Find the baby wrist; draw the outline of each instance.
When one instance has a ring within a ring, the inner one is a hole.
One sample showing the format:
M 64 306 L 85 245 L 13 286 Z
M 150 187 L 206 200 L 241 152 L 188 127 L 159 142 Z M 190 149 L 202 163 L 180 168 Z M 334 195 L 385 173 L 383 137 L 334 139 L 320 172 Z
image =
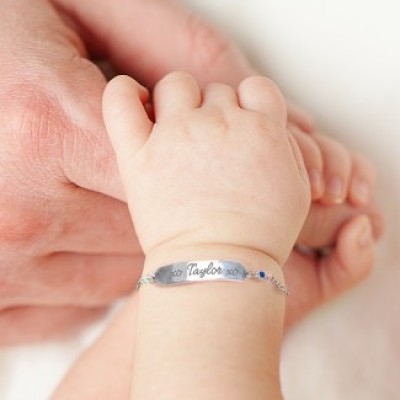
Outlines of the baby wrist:
M 177 247 L 192 247 L 197 248 L 201 246 L 217 248 L 218 247 L 242 248 L 265 254 L 281 266 L 285 263 L 295 241 L 287 229 L 283 235 L 281 227 L 273 225 L 265 218 L 255 216 L 239 215 L 231 216 L 228 212 L 228 215 L 220 215 L 202 216 L 193 220 L 188 219 L 187 224 L 179 223 L 162 224 L 170 227 L 165 231 L 160 231 L 157 225 L 147 225 L 141 230 L 141 226 L 137 226 L 137 232 L 145 254 L 152 253 L 154 248 Z
M 205 369 L 197 369 L 193 376 L 193 369 L 185 369 L 181 374 L 186 374 L 182 381 L 187 382 L 194 377 L 200 377 L 200 381 L 211 381 L 216 376 L 222 377 L 224 382 L 228 382 L 223 390 L 229 397 L 241 390 L 242 385 L 236 386 L 239 378 L 246 383 L 244 391 L 248 393 L 250 388 L 255 393 L 268 389 L 268 394 L 275 390 L 276 398 L 280 398 L 279 381 L 279 355 L 284 316 L 285 296 L 273 287 L 263 283 L 253 281 L 245 284 L 225 283 L 196 284 L 165 288 L 150 284 L 143 285 L 139 292 L 142 311 L 137 322 L 141 329 L 153 332 L 152 338 L 141 354 L 136 352 L 135 356 L 142 360 L 147 357 L 146 349 L 153 348 L 156 355 L 166 359 L 173 359 L 178 354 L 180 359 L 186 361 L 185 365 L 190 365 L 192 361 L 202 359 L 200 365 L 210 365 Z M 201 244 L 179 246 L 166 243 L 153 249 L 146 255 L 144 276 L 166 265 L 182 261 L 209 260 L 234 260 L 241 263 L 248 270 L 264 269 L 283 282 L 281 267 L 270 257 L 261 251 L 239 246 L 215 244 Z M 162 335 L 161 348 L 154 339 L 154 332 L 163 332 L 174 327 L 174 335 Z M 240 369 L 246 359 L 257 360 L 257 371 L 251 368 Z M 216 361 L 215 354 L 220 353 L 223 348 L 224 362 Z M 193 339 L 201 334 L 201 339 L 195 346 L 183 344 L 193 343 Z M 155 362 L 149 369 L 153 372 L 159 365 Z M 167 346 L 165 337 L 170 338 Z M 136 375 L 137 381 L 140 382 L 140 376 Z M 234 374 L 238 379 L 231 379 Z

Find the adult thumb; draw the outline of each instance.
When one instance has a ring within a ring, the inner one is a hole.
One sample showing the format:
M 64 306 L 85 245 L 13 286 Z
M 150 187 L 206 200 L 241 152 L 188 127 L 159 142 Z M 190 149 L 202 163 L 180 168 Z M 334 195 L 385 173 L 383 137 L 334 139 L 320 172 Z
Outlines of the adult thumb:
M 372 233 L 375 240 L 379 239 L 383 232 L 384 224 L 382 213 L 376 205 L 372 203 L 363 207 L 355 207 L 345 203 L 341 205 L 333 206 L 327 206 L 317 202 L 313 202 L 306 220 L 298 239 L 297 244 L 315 248 L 330 246 L 335 245 L 341 228 L 350 220 L 354 217 L 361 215 L 366 215 L 370 220 L 372 227 Z
M 121 71 L 134 77 L 144 84 L 153 87 L 157 81 L 167 74 L 176 70 L 183 70 L 192 74 L 201 85 L 214 81 L 218 81 L 236 86 L 239 82 L 250 75 L 254 75 L 255 71 L 241 51 L 219 31 L 213 27 L 199 16 L 186 9 L 176 2 L 169 0 L 135 1 L 82 0 L 52 0 L 78 23 L 86 34 L 86 41 L 95 52 L 108 59 Z

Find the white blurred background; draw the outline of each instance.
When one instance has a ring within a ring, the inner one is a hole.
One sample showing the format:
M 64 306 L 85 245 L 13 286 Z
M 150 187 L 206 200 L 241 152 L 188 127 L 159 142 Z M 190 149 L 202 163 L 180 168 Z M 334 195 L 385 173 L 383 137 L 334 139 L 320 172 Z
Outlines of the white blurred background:
M 396 0 L 205 0 L 180 0 L 206 17 L 239 42 L 257 66 L 280 85 L 286 95 L 311 111 L 317 119 L 319 127 L 352 148 L 364 153 L 378 166 L 379 178 L 377 198 L 384 210 L 386 219 L 386 234 L 380 246 L 375 270 L 366 282 L 334 303 L 316 312 L 288 336 L 283 353 L 282 370 L 285 398 L 291 400 L 400 400 L 400 244 L 398 226 L 400 222 L 400 2 Z M 45 400 L 54 386 L 69 365 L 101 327 L 97 326 L 68 342 L 21 348 L 0 352 L 0 400 Z

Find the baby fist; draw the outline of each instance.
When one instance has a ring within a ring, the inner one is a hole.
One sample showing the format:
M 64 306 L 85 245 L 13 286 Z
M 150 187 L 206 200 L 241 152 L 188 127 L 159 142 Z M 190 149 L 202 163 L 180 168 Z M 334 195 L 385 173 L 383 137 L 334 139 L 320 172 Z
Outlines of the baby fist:
M 222 84 L 210 84 L 202 92 L 192 76 L 182 72 L 176 72 L 168 75 L 157 84 L 154 94 L 155 124 L 150 120 L 146 112 L 147 92 L 129 77 L 118 77 L 109 83 L 103 98 L 104 119 L 116 154 L 134 224 L 145 255 L 158 246 L 167 244 L 178 245 L 224 244 L 246 247 L 264 252 L 282 265 L 288 256 L 306 217 L 310 199 L 308 179 L 298 147 L 286 128 L 287 118 L 285 103 L 280 91 L 270 80 L 260 77 L 247 78 L 236 89 Z

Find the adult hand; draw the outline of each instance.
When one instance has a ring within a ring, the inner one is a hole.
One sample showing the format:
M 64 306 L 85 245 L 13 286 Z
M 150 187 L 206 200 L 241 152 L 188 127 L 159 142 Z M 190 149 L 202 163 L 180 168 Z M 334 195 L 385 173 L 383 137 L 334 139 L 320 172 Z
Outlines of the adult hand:
M 118 68 L 140 79 L 150 87 L 164 74 L 179 67 L 191 71 L 204 82 L 221 79 L 234 82 L 242 78 L 248 66 L 244 58 L 202 22 L 176 5 L 166 1 L 93 1 L 3 0 L 0 6 L 2 21 L 0 28 L 0 116 L 1 120 L 0 183 L 0 344 L 42 339 L 58 333 L 98 315 L 104 306 L 130 291 L 141 272 L 141 255 L 129 217 L 112 150 L 105 132 L 101 115 L 101 97 L 107 80 L 88 56 L 107 57 Z
M 368 275 L 373 265 L 376 239 L 381 235 L 382 229 L 379 213 L 372 208 L 364 208 L 372 214 L 360 214 L 355 216 L 354 210 L 349 205 L 342 205 L 336 210 L 313 202 L 309 216 L 296 246 L 292 252 L 283 269 L 286 282 L 291 291 L 286 303 L 285 328 L 286 333 L 314 309 L 335 298 L 345 291 L 357 285 Z M 320 248 L 324 249 L 320 254 L 314 253 L 312 248 Z M 371 218 L 375 218 L 375 226 L 371 222 Z

